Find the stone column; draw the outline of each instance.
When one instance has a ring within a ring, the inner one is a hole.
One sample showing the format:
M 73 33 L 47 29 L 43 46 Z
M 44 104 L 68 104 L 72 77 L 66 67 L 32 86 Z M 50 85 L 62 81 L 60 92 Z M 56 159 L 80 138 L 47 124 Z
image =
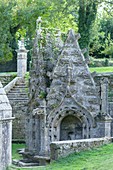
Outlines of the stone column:
M 27 55 L 28 49 L 27 51 L 24 45 L 24 39 L 22 39 L 18 50 L 17 51 L 17 76 L 20 77 L 24 77 L 27 71 Z
M 10 166 L 12 162 L 12 133 L 12 109 L 10 103 L 9 105 L 9 101 L 7 97 L 4 89 L 0 81 L 0 170 L 4 170 L 8 168 L 8 166 Z
M 103 136 L 110 137 L 111 137 L 111 125 L 112 119 L 110 115 L 108 113 L 108 78 L 104 78 L 102 79 L 101 80 L 101 117 L 103 117 L 103 121 L 105 129 L 105 135 Z
M 33 140 L 34 140 L 35 145 L 36 149 L 35 147 L 37 153 L 35 154 L 44 155 L 45 155 L 47 151 L 47 136 L 46 132 L 47 134 L 46 127 L 46 103 L 44 100 L 44 105 L 37 108 L 33 110 L 33 116 L 35 116 L 35 128 L 38 128 L 36 129 L 35 130 L 35 136 Z
M 105 78 L 101 80 L 101 112 L 105 114 L 108 114 L 108 78 Z

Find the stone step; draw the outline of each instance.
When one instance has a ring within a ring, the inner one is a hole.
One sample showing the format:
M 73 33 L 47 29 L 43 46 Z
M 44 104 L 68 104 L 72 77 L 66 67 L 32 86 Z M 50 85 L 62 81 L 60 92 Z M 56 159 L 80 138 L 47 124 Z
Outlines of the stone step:
M 17 97 L 15 98 L 19 97 L 26 98 L 27 97 L 28 99 L 28 95 L 24 93 L 10 93 L 6 96 L 8 96 L 8 98 Z
M 28 87 L 26 86 L 15 86 L 10 90 L 12 91 L 13 90 L 24 89 L 28 89 Z
M 27 99 L 23 100 L 25 99 L 21 100 L 23 99 L 20 100 L 20 99 L 15 100 L 17 99 L 11 100 L 13 99 L 9 99 L 10 103 L 12 104 L 16 104 L 20 105 L 18 104 L 24 105 L 22 104 L 27 104 L 29 100 Z M 17 102 L 18 102 L 18 103 L 17 104 Z
M 7 94 L 12 93 L 27 93 L 28 95 L 28 90 L 27 89 L 23 89 L 19 88 L 21 89 L 14 89 L 12 90 Z
M 15 108 L 20 107 L 27 107 L 28 105 L 28 101 L 27 100 L 19 102 L 20 101 L 11 101 L 10 99 L 10 103 L 13 107 L 13 104 Z
M 17 82 L 16 85 L 26 85 L 28 83 L 24 82 Z
M 14 87 L 27 87 L 29 86 L 25 83 L 23 84 L 19 83 L 14 85 L 16 86 Z
M 34 160 L 39 162 L 39 165 L 46 165 L 50 163 L 50 157 L 46 156 L 42 156 L 36 155 L 35 157 L 34 155 Z
M 25 160 L 13 160 L 12 163 L 17 166 L 21 167 L 30 168 L 28 167 L 32 168 L 33 167 L 34 169 L 35 165 L 37 169 L 37 165 L 39 169 L 40 168 L 39 165 L 39 163 L 28 162 Z
M 28 87 L 26 86 L 17 86 L 13 87 L 13 89 L 17 89 L 17 90 L 21 88 L 22 89 L 28 89 Z
M 26 96 L 25 98 L 19 97 L 18 98 L 14 97 L 10 97 L 9 100 L 9 101 L 13 100 L 11 101 L 28 101 L 28 98 Z
M 16 93 L 24 95 L 22 94 L 28 94 L 28 92 L 24 89 L 20 90 L 22 89 L 17 89 L 19 90 L 12 90 L 9 92 L 7 93 L 10 94 L 16 94 Z
M 19 102 L 20 100 L 20 102 L 24 101 L 24 102 L 28 101 L 28 98 L 23 98 L 25 99 L 21 98 L 10 98 L 9 101 L 15 101 Z

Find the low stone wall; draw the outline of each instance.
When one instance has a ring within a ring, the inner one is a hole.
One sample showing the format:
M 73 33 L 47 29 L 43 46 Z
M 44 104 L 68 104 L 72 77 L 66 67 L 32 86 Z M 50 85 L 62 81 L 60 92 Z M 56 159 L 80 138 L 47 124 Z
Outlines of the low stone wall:
M 57 160 L 58 158 L 67 156 L 72 153 L 78 152 L 86 150 L 89 150 L 93 148 L 98 147 L 102 145 L 107 144 L 112 142 L 112 138 L 108 138 L 104 137 L 106 138 L 99 138 L 85 139 L 77 140 L 65 141 L 61 141 L 53 142 L 50 144 L 51 156 L 50 155 L 52 161 L 53 160 Z
M 6 93 L 7 94 L 15 85 L 20 79 L 21 81 L 21 77 L 16 77 L 4 87 L 4 89 Z

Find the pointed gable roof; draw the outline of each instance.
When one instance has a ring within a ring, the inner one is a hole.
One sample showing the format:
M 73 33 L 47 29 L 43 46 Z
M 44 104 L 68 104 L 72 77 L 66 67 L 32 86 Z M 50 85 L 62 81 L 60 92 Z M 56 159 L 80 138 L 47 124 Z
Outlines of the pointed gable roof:
M 50 87 L 50 91 L 47 96 L 47 104 L 50 109 L 51 110 L 58 107 L 64 98 L 68 99 L 63 101 L 66 101 L 68 100 L 67 105 L 71 105 L 71 99 L 70 101 L 71 96 L 66 95 L 67 88 L 68 88 L 70 92 L 73 96 L 72 96 L 75 100 L 75 101 L 81 105 L 86 109 L 93 114 L 97 113 L 99 108 L 98 101 L 96 94 L 96 90 L 94 81 L 91 75 L 87 65 L 84 57 L 78 43 L 78 39 L 80 38 L 80 34 L 75 34 L 73 30 L 70 30 L 62 52 L 58 59 L 58 61 L 53 73 L 53 78 L 52 83 Z M 64 102 L 64 106 L 67 103 Z

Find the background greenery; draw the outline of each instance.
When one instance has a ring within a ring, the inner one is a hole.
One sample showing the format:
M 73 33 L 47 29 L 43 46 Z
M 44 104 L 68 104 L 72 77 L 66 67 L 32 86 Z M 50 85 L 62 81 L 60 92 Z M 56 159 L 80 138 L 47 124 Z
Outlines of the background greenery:
M 3 0 L 5 1 L 0 0 L 0 41 L 0 63 L 3 63 L 12 59 L 13 57 L 13 62 L 17 61 L 16 60 L 16 54 L 15 50 L 18 48 L 17 44 L 19 40 L 23 37 L 25 38 L 26 48 L 30 50 L 29 53 L 29 60 L 30 60 L 32 48 L 33 39 L 35 34 L 36 23 L 36 19 L 40 16 L 42 17 L 42 26 L 48 28 L 59 28 L 65 35 L 69 29 L 72 28 L 77 32 L 81 33 L 81 38 L 79 41 L 81 48 L 87 48 L 86 56 L 89 55 L 95 58 L 112 58 L 113 56 L 113 4 L 112 0 L 81 0 L 22 0 Z

